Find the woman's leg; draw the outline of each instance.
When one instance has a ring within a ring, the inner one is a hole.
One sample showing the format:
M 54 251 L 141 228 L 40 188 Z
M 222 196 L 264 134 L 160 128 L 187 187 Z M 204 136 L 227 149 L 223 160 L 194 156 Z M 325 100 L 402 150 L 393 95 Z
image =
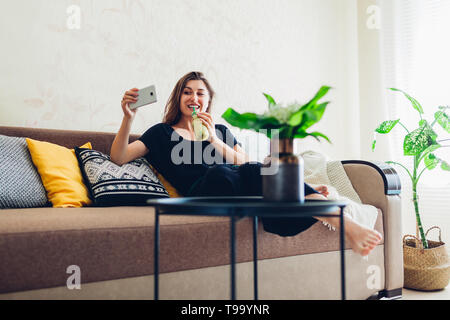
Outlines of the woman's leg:
M 216 165 L 216 166 L 209 168 L 206 173 L 202 179 L 195 188 L 191 192 L 188 196 L 236 196 L 241 195 L 242 191 L 242 184 L 241 179 L 237 171 L 232 166 L 228 165 Z
M 352 248 L 352 250 L 361 255 L 364 256 L 368 255 L 380 242 L 382 238 L 381 234 L 377 231 L 363 226 L 354 221 L 353 219 L 347 216 L 344 216 L 345 232 L 346 239 L 348 239 Z M 327 223 L 333 226 L 338 230 L 340 227 L 340 217 L 314 217 L 319 220 Z M 320 194 L 311 194 L 305 197 L 308 199 L 325 200 L 327 198 Z
M 240 166 L 219 165 L 209 168 L 202 180 L 193 189 L 188 196 L 262 196 L 262 190 L 261 163 L 247 163 Z M 309 218 L 261 218 L 264 229 L 268 232 L 274 233 L 283 236 L 293 236 L 307 229 L 318 221 L 311 217 Z M 315 192 L 313 189 L 305 185 L 305 191 L 310 192 Z
M 285 217 L 274 218 L 272 217 L 262 217 L 261 220 L 264 231 L 272 233 L 282 236 L 294 236 L 306 230 L 316 223 L 317 219 L 310 217 L 293 218 Z M 239 173 L 242 178 L 243 184 L 244 195 L 255 196 L 262 196 L 262 188 L 261 163 L 247 163 L 239 166 Z M 318 193 L 313 189 L 309 185 L 305 184 L 305 194 Z
M 262 179 L 260 173 L 261 163 L 247 163 L 236 168 L 228 165 L 218 165 L 209 169 L 205 176 L 193 192 L 191 196 L 247 196 L 262 195 Z M 306 230 L 319 220 L 326 222 L 338 229 L 340 225 L 339 218 L 329 217 L 312 217 L 310 218 L 262 218 L 262 223 L 265 231 L 277 234 L 281 236 L 294 236 Z M 349 240 L 353 250 L 362 255 L 366 255 L 381 241 L 381 236 L 377 231 L 366 228 L 358 224 L 350 218 L 344 217 L 346 236 Z M 327 199 L 305 183 L 305 198 L 326 200 Z

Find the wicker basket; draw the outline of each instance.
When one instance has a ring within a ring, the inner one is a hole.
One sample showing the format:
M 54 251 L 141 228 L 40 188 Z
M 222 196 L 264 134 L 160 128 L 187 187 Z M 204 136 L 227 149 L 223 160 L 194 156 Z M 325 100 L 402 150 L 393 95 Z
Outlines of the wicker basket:
M 428 240 L 429 249 L 424 249 L 421 241 L 412 235 L 404 235 L 403 240 L 404 272 L 404 288 L 427 291 L 437 290 L 445 288 L 449 284 L 450 276 L 450 265 L 448 255 L 445 244 L 441 239 L 441 228 L 434 226 L 425 232 L 425 238 L 431 229 L 439 229 L 439 241 Z

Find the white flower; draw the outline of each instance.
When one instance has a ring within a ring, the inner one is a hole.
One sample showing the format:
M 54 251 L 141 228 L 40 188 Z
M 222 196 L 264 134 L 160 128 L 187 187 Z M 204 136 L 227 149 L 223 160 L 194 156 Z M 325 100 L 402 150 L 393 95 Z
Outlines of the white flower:
M 264 116 L 270 117 L 274 117 L 281 123 L 285 123 L 287 124 L 289 119 L 293 113 L 295 113 L 302 105 L 296 102 L 294 102 L 285 107 L 279 104 L 277 104 L 271 107 L 268 111 L 264 112 Z

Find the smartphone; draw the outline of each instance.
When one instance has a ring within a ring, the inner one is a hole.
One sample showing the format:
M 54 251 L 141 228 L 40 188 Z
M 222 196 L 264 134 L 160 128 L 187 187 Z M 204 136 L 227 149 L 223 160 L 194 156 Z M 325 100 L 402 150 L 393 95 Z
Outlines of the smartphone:
M 129 104 L 129 109 L 133 110 L 139 107 L 143 106 L 157 102 L 156 90 L 154 85 L 150 86 L 139 90 L 138 93 L 139 94 L 138 99 L 135 103 Z

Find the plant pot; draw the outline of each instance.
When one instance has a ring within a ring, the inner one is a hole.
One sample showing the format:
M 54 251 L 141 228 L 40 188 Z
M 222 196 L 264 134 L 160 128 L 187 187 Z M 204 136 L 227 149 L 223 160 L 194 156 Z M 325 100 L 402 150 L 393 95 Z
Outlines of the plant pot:
M 301 156 L 294 154 L 294 139 L 270 139 L 270 154 L 261 172 L 262 176 L 263 198 L 267 201 L 274 201 L 299 202 L 304 203 L 304 162 Z
M 404 277 L 404 288 L 426 291 L 431 291 L 445 288 L 449 284 L 450 278 L 450 265 L 447 251 L 444 243 L 441 239 L 441 231 L 439 227 L 434 226 L 425 233 L 425 237 L 430 230 L 435 228 L 439 229 L 439 241 L 433 241 L 427 239 L 429 248 L 424 249 L 420 240 L 416 237 L 412 235 L 405 235 L 403 239 Z

